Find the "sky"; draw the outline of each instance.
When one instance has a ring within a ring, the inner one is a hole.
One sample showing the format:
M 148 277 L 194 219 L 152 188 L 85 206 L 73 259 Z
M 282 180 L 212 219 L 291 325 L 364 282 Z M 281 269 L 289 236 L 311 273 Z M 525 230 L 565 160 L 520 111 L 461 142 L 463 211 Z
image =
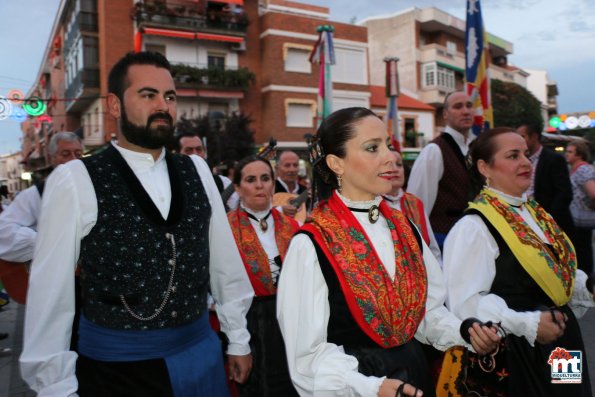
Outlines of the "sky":
M 489 32 L 513 44 L 513 53 L 508 59 L 509 63 L 524 69 L 546 70 L 551 80 L 556 81 L 558 88 L 558 109 L 560 113 L 595 111 L 595 19 L 595 8 L 592 0 L 481 0 L 484 25 Z M 26 93 L 37 77 L 41 61 L 57 11 L 59 0 L 0 0 L 0 96 L 6 96 L 11 89 L 20 89 Z M 395 13 L 415 6 L 419 8 L 436 7 L 464 20 L 466 0 L 296 0 L 301 2 L 330 7 L 332 21 L 344 22 L 359 21 L 367 17 Z M 6 153 L 20 150 L 20 124 L 9 120 L 0 120 L 0 153 Z

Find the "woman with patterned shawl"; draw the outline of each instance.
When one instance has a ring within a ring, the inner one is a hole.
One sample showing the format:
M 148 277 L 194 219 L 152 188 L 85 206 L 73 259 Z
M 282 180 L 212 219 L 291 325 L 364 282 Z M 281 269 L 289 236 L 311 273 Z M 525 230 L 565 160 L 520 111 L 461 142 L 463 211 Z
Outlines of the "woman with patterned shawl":
M 412 194 L 404 191 L 403 188 L 405 181 L 405 172 L 401 152 L 394 151 L 396 158 L 395 162 L 396 168 L 392 181 L 392 188 L 391 192 L 383 197 L 388 202 L 389 206 L 402 212 L 408 220 L 414 224 L 420 232 L 425 243 L 426 243 L 440 264 L 442 260 L 440 249 L 436 240 L 427 214 L 424 209 L 423 203 L 419 198 Z
M 253 288 L 256 293 L 247 316 L 247 324 L 251 337 L 250 343 L 253 359 L 253 367 L 250 375 L 245 384 L 238 384 L 239 396 L 269 397 L 284 396 L 298 396 L 290 380 L 283 341 L 275 314 L 277 286 L 282 260 L 286 253 L 289 242 L 299 227 L 295 220 L 272 208 L 272 197 L 274 189 L 274 181 L 273 170 L 269 162 L 253 155 L 239 161 L 235 168 L 233 183 L 240 198 L 240 206 L 227 214 L 235 240 Z
M 524 139 L 512 129 L 501 127 L 483 133 L 476 139 L 471 150 L 472 172 L 481 184 L 485 184 L 473 202 L 469 204 L 466 214 L 452 229 L 446 239 L 443 260 L 448 293 L 447 305 L 452 312 L 462 318 L 470 316 L 483 320 L 497 320 L 507 334 L 504 363 L 500 378 L 490 386 L 500 396 L 570 397 L 591 396 L 586 354 L 579 327 L 574 312 L 581 315 L 594 304 L 592 292 L 587 287 L 587 276 L 577 268 L 575 251 L 569 238 L 535 200 L 527 197 L 524 193 L 531 183 L 532 169 Z M 554 359 L 570 358 L 568 351 L 582 351 L 582 383 L 554 383 Z
M 447 311 L 444 305 L 445 290 L 438 263 L 421 237 L 400 212 L 390 208 L 380 195 L 390 193 L 396 158 L 389 148 L 385 125 L 373 112 L 364 108 L 348 108 L 334 112 L 321 123 L 312 148 L 315 186 L 320 200 L 309 220 L 292 240 L 284 261 L 279 284 L 277 314 L 284 339 L 292 382 L 301 396 L 352 396 L 381 397 L 434 395 L 434 389 L 426 360 L 418 341 L 430 343 L 442 351 L 456 344 L 465 344 L 459 333 L 461 322 Z M 491 351 L 499 339 L 491 329 L 475 323 L 468 329 L 474 349 L 481 351 Z

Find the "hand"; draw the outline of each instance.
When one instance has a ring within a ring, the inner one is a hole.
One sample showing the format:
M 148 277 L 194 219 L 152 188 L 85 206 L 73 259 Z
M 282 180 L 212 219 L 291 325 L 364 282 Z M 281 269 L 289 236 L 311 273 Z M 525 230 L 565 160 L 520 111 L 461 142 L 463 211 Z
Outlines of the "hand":
M 247 380 L 249 375 L 252 368 L 252 358 L 251 353 L 247 355 L 228 355 L 229 375 L 230 379 L 242 384 Z
M 392 379 L 386 378 L 381 384 L 377 397 L 395 397 L 398 389 L 400 385 L 404 383 L 400 380 L 396 379 Z M 423 396 L 423 392 L 414 386 L 406 383 L 400 396 L 421 397 Z
M 548 344 L 553 342 L 563 335 L 566 327 L 565 323 L 567 319 L 564 314 L 556 310 L 552 310 L 550 311 L 544 311 L 541 313 L 540 320 L 538 325 L 536 341 L 541 344 Z
M 500 342 L 501 338 L 498 334 L 498 329 L 494 326 L 489 327 L 485 325 L 481 325 L 476 322 L 468 329 L 470 337 L 471 344 L 476 352 L 481 355 L 484 355 L 492 352 L 496 349 Z
M 287 204 L 289 205 L 283 205 L 282 208 L 282 212 L 287 216 L 294 218 L 297 212 L 297 210 L 293 205 Z

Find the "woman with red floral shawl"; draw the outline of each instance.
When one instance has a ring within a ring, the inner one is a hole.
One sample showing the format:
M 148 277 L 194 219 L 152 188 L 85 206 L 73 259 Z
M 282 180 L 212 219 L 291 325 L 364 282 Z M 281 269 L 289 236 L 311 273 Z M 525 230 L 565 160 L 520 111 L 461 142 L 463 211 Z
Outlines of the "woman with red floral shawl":
M 465 344 L 458 331 L 462 322 L 450 314 L 443 305 L 445 292 L 439 265 L 422 239 L 400 212 L 390 208 L 380 195 L 390 192 L 395 159 L 388 145 L 385 125 L 373 112 L 364 108 L 346 108 L 333 113 L 323 121 L 317 132 L 317 144 L 312 147 L 315 184 L 321 201 L 311 214 L 311 219 L 292 240 L 285 258 L 279 284 L 277 314 L 284 339 L 292 382 L 301 396 L 417 396 L 433 396 L 434 390 L 424 354 L 415 338 L 443 350 L 455 345 Z M 499 339 L 492 330 L 475 323 L 469 330 L 475 350 L 490 352 Z
M 274 187 L 273 171 L 269 162 L 253 155 L 240 161 L 235 168 L 233 183 L 240 198 L 240 204 L 237 209 L 228 213 L 228 219 L 255 294 L 253 301 L 247 316 L 247 326 L 251 336 L 250 344 L 253 358 L 253 367 L 247 382 L 237 386 L 241 396 L 275 397 L 279 396 L 288 397 L 297 395 L 290 381 L 283 341 L 275 314 L 277 285 L 281 265 L 291 238 L 298 229 L 297 221 L 272 208 L 272 198 Z

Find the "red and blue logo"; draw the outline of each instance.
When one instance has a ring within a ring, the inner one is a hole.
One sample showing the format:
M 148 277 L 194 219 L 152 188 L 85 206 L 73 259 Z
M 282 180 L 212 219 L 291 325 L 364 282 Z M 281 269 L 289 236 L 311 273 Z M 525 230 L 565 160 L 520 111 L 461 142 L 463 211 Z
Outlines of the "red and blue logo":
M 551 367 L 551 383 L 582 383 L 582 351 L 571 351 L 558 347 L 550 353 L 548 363 Z

